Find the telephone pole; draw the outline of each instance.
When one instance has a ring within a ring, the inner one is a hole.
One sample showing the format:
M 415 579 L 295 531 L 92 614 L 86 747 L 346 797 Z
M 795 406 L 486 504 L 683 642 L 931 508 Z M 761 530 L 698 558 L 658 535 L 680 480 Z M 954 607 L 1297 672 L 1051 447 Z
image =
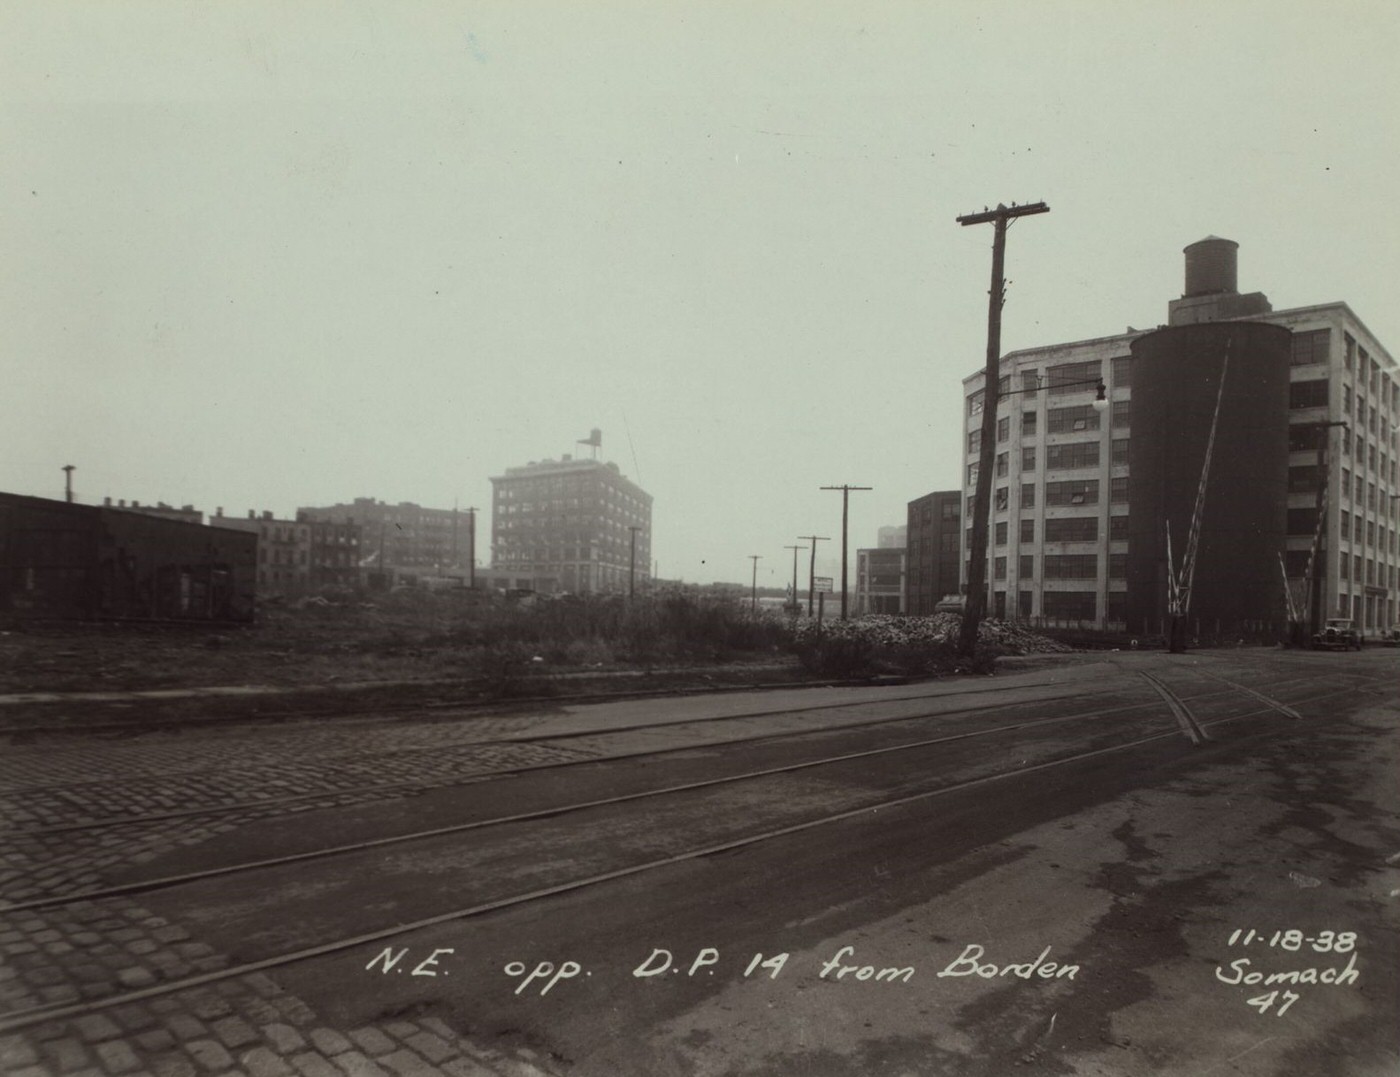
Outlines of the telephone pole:
M 830 537 L 810 535 L 797 537 L 811 542 L 811 554 L 809 574 L 809 584 L 808 617 L 812 616 L 814 608 L 815 566 L 816 542 L 821 541 L 827 541 Z
M 476 520 L 477 508 L 473 506 L 465 510 L 469 515 L 469 552 L 468 563 L 469 567 L 468 580 L 469 589 L 475 590 L 476 576 L 475 568 L 476 540 Z
M 753 563 L 752 592 L 751 590 L 751 609 L 756 611 L 757 602 L 756 585 L 757 561 L 762 558 L 762 555 L 747 555 Z
M 637 531 L 641 530 L 640 525 L 629 525 L 631 543 L 629 563 L 629 601 L 635 598 L 636 552 Z
M 848 559 L 847 555 L 848 535 L 848 510 L 849 492 L 854 491 L 867 491 L 874 488 L 844 484 L 839 486 L 830 486 L 820 487 L 824 490 L 840 490 L 843 494 L 841 564 L 841 620 L 847 620 L 847 569 Z
M 798 608 L 797 591 L 797 552 L 807 547 L 800 545 L 790 545 L 783 548 L 793 550 L 793 572 L 791 602 L 791 612 L 795 613 Z
M 994 209 L 958 217 L 957 222 L 964 226 L 986 223 L 994 223 L 993 257 L 989 298 L 988 335 L 978 473 L 973 504 L 973 522 L 966 599 L 959 643 L 960 653 L 970 656 L 974 651 L 980 624 L 986 610 L 986 558 L 990 515 L 998 399 L 1000 385 L 999 362 L 1002 308 L 1005 301 L 1004 261 L 1006 232 L 1010 221 L 1018 217 L 1049 212 L 1049 207 L 1042 202 L 1021 206 L 1000 204 Z

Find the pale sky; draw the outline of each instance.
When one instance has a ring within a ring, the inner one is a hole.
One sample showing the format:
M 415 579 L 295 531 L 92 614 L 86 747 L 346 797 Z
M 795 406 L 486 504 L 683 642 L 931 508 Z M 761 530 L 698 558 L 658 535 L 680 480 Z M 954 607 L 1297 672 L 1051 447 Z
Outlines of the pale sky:
M 661 0 L 281 3 L 0 0 L 0 385 L 0 490 L 62 498 L 64 464 L 74 464 L 77 500 L 120 498 L 279 513 L 361 497 L 489 509 L 491 474 L 570 451 L 596 425 L 608 458 L 655 497 L 653 551 L 663 577 L 748 582 L 755 553 L 763 585 L 787 581 L 796 535 L 825 534 L 818 565 L 836 566 L 841 496 L 818 487 L 846 482 L 875 488 L 851 497 L 851 547 L 875 545 L 878 526 L 903 523 L 908 500 L 959 484 L 962 378 L 984 362 L 991 227 L 959 228 L 954 218 L 998 203 L 1046 201 L 1052 209 L 1009 230 L 1004 351 L 1159 325 L 1182 288 L 1182 247 L 1211 233 L 1238 241 L 1240 290 L 1266 292 L 1275 309 L 1345 300 L 1393 352 L 1400 353 L 1400 225 L 1391 194 L 1400 166 L 1400 5 L 1393 3 L 1172 2 L 672 3 Z

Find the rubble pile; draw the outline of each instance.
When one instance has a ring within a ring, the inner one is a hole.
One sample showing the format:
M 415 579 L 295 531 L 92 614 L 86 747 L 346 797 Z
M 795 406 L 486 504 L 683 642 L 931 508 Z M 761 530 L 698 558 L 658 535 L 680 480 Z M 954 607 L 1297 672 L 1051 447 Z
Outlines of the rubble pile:
M 859 640 L 876 647 L 899 647 L 918 646 L 945 647 L 957 644 L 962 618 L 950 612 L 921 617 L 870 615 L 845 621 L 836 620 L 825 622 L 820 629 L 825 638 Z M 1009 654 L 1057 653 L 1072 651 L 1071 647 L 1038 634 L 1018 623 L 985 618 L 979 626 L 979 643 L 984 646 L 994 646 Z M 818 634 L 816 622 L 806 619 L 795 627 L 795 638 L 798 643 L 814 640 Z

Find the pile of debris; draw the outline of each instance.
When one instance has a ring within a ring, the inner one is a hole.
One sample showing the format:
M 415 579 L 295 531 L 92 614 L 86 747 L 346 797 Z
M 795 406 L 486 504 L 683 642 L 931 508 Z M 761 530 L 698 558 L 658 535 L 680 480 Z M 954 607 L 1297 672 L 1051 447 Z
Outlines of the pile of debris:
M 929 616 L 915 617 L 886 615 L 870 615 L 845 621 L 831 621 L 823 624 L 819 632 L 827 638 L 861 640 L 877 647 L 901 647 L 925 645 L 944 647 L 956 645 L 961 627 L 961 616 L 950 613 L 940 613 Z M 1058 653 L 1072 651 L 1071 647 L 1036 633 L 1019 623 L 986 618 L 979 626 L 979 643 L 984 646 L 993 646 L 1008 654 Z M 805 620 L 796 625 L 795 634 L 797 642 L 813 639 L 819 634 L 815 621 Z

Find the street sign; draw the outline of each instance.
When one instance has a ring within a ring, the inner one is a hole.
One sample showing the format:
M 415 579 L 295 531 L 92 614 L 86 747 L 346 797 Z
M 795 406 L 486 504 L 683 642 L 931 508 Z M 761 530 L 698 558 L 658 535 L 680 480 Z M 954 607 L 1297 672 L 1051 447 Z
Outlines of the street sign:
M 813 589 L 814 593 L 832 593 L 834 589 L 834 579 L 831 577 L 815 577 L 813 583 Z

